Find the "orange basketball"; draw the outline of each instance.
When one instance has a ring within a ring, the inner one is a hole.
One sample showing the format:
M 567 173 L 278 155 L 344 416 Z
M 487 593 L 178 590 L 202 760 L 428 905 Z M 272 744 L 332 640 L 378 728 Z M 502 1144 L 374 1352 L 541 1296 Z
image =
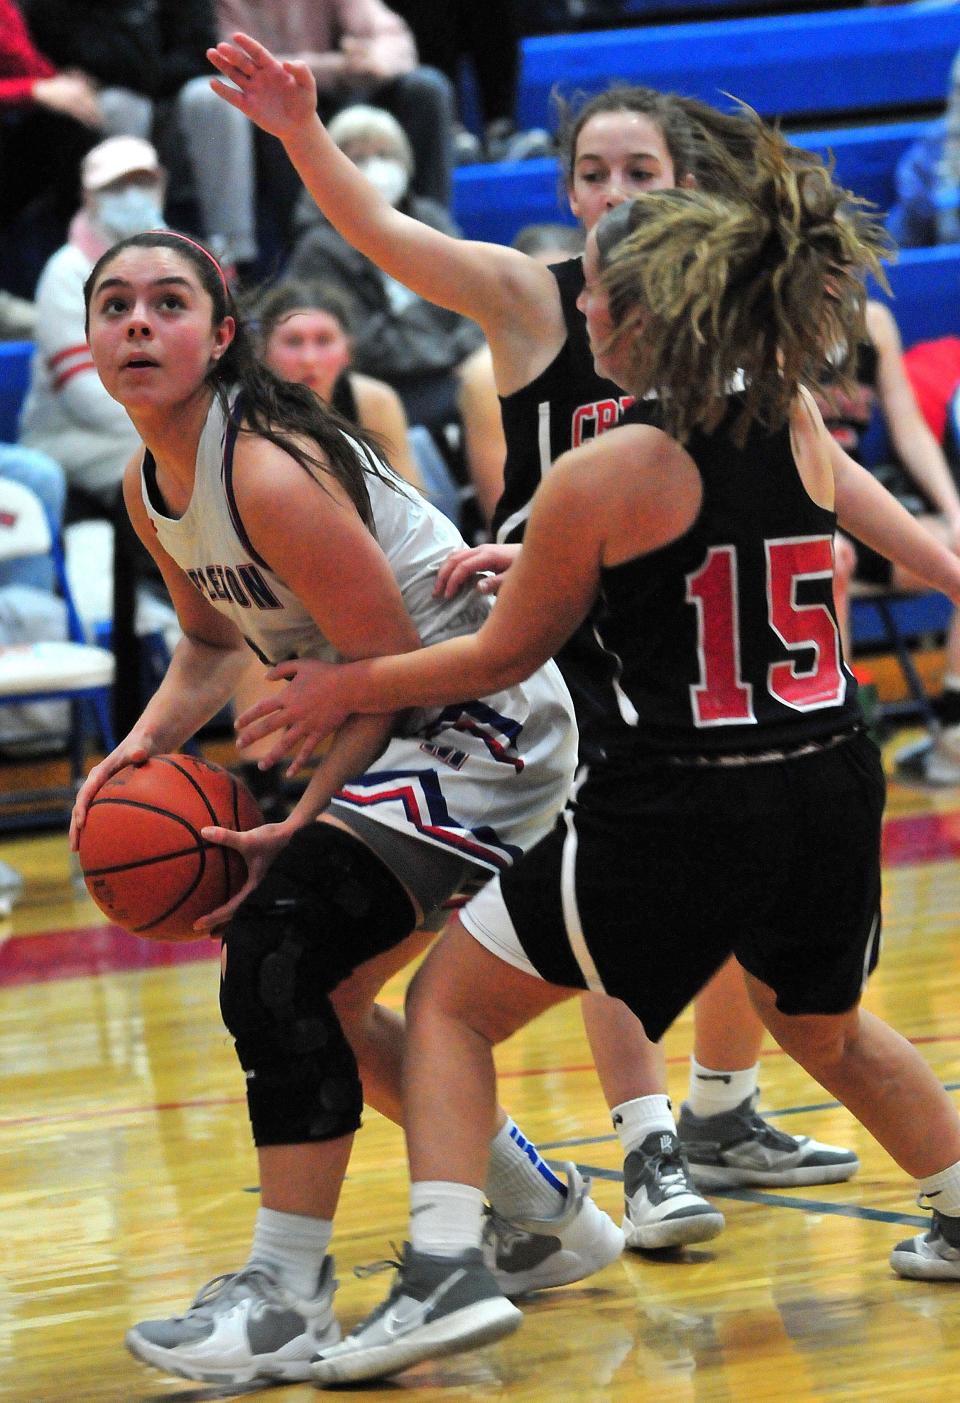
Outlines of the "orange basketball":
M 247 868 L 237 852 L 203 840 L 199 831 L 210 824 L 243 831 L 264 822 L 256 801 L 243 782 L 224 768 L 185 754 L 167 754 L 121 769 L 102 786 L 91 803 L 80 837 L 79 858 L 88 891 L 100 909 L 115 923 L 147 939 L 186 940 L 201 938 L 192 930 L 193 922 L 224 904 L 243 884 Z

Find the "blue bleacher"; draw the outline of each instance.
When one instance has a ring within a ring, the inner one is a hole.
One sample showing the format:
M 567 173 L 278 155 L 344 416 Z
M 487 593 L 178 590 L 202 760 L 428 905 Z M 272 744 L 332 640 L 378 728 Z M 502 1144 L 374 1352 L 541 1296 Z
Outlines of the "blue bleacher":
M 677 23 L 590 33 L 524 39 L 517 116 L 520 127 L 555 127 L 556 116 L 549 95 L 556 84 L 564 91 L 600 92 L 616 77 L 717 102 L 724 91 L 750 103 L 763 115 L 796 118 L 818 114 L 838 115 L 943 103 L 951 65 L 960 45 L 960 7 L 900 6 Z
M 30 362 L 34 345 L 30 342 L 0 342 L 0 441 L 11 443 L 18 440 L 18 424 L 21 406 L 29 384 Z

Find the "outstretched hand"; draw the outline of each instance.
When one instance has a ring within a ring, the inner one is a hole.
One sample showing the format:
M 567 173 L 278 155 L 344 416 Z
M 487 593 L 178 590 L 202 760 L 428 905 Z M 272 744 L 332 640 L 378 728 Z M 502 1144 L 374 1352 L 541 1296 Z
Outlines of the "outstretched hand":
M 207 58 L 229 83 L 216 78 L 211 80 L 211 87 L 220 96 L 243 113 L 265 131 L 283 140 L 297 131 L 316 113 L 317 97 L 315 80 L 307 64 L 299 61 L 281 61 L 262 45 L 246 34 L 238 33 L 207 50 Z
M 294 754 L 286 774 L 292 777 L 305 765 L 322 740 L 342 725 L 350 713 L 339 700 L 340 665 L 301 659 L 281 663 L 270 669 L 267 676 L 270 680 L 287 680 L 289 685 L 280 692 L 260 701 L 236 718 L 237 744 L 240 750 L 267 736 L 280 732 L 279 739 L 259 763 L 265 767 L 279 762 L 284 756 Z
M 273 824 L 265 824 L 249 830 L 239 831 L 212 825 L 201 829 L 201 837 L 206 841 L 216 843 L 238 852 L 245 862 L 247 869 L 246 881 L 237 893 L 225 904 L 196 921 L 193 928 L 198 934 L 207 934 L 226 923 L 240 905 L 262 880 L 269 867 L 292 836 L 293 831 L 288 822 Z

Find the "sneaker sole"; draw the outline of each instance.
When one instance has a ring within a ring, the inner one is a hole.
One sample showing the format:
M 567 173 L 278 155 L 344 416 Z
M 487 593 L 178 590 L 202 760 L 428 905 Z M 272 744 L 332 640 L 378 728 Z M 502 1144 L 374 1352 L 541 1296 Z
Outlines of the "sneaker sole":
M 951 1261 L 932 1257 L 926 1257 L 914 1251 L 899 1251 L 895 1248 L 890 1254 L 890 1265 L 900 1277 L 913 1280 L 949 1280 L 960 1281 L 960 1260 Z
M 633 1250 L 655 1250 L 692 1244 L 707 1241 L 719 1235 L 725 1228 L 725 1219 L 722 1213 L 712 1212 L 687 1215 L 644 1225 L 636 1225 L 625 1214 L 622 1227 L 627 1247 Z
M 311 1378 L 311 1363 L 309 1358 L 302 1360 L 270 1363 L 254 1360 L 242 1368 L 215 1368 L 209 1365 L 197 1365 L 176 1358 L 174 1353 L 144 1339 L 132 1329 L 125 1334 L 124 1343 L 129 1352 L 143 1363 L 167 1373 L 192 1380 L 224 1385 L 239 1385 L 260 1382 L 308 1382 Z M 311 1359 L 318 1349 L 336 1343 L 336 1339 L 312 1343 Z
M 503 1297 L 496 1297 L 476 1304 L 419 1328 L 408 1336 L 391 1343 L 354 1351 L 335 1358 L 315 1360 L 308 1376 L 320 1386 L 363 1381 L 393 1375 L 422 1361 L 474 1349 L 498 1340 L 514 1332 L 522 1322 L 522 1312 Z
M 598 1209 L 594 1212 L 598 1221 L 591 1224 L 582 1247 L 566 1246 L 527 1272 L 509 1273 L 493 1268 L 492 1273 L 498 1285 L 507 1297 L 514 1298 L 540 1290 L 550 1289 L 578 1282 L 601 1270 L 621 1256 L 626 1244 L 624 1233 L 610 1217 Z
M 779 1172 L 772 1169 L 751 1169 L 700 1164 L 690 1161 L 691 1178 L 698 1189 L 705 1190 L 742 1187 L 772 1188 L 839 1183 L 849 1180 L 860 1168 L 859 1160 L 830 1165 L 800 1166 Z

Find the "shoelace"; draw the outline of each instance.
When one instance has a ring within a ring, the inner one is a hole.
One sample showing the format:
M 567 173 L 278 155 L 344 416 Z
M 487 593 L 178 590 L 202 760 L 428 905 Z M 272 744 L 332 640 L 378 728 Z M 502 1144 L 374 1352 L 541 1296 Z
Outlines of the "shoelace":
M 772 1126 L 756 1113 L 751 1113 L 744 1122 L 750 1132 L 742 1138 L 756 1140 L 767 1147 L 793 1152 L 797 1149 L 797 1143 L 794 1137 Z
M 248 1266 L 236 1272 L 221 1274 L 213 1278 L 200 1288 L 190 1306 L 188 1314 L 211 1315 L 214 1307 L 224 1303 L 238 1287 L 259 1279 L 259 1294 L 271 1302 L 281 1302 L 281 1294 L 279 1284 L 271 1273 L 260 1267 Z
M 661 1189 L 664 1197 L 669 1197 L 688 1192 L 690 1187 L 687 1170 L 682 1158 L 681 1153 L 678 1149 L 672 1152 L 655 1155 L 652 1162 L 653 1175 Z

